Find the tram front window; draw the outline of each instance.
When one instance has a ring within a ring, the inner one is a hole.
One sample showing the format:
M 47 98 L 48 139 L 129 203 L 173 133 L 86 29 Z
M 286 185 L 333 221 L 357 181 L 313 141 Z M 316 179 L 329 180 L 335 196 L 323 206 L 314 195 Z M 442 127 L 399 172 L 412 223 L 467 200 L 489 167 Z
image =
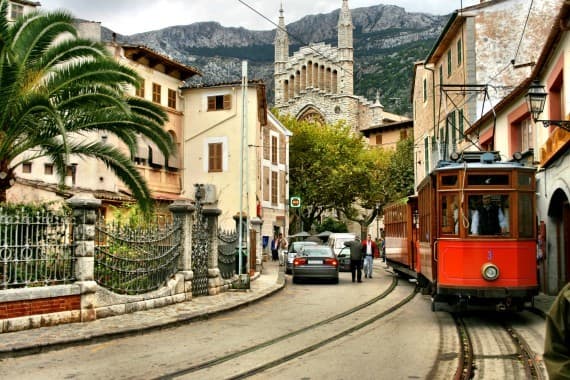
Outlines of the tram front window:
M 504 235 L 509 233 L 509 218 L 510 200 L 508 195 L 496 194 L 485 194 L 483 195 L 472 195 L 468 197 L 469 206 L 470 227 L 468 232 L 472 235 Z

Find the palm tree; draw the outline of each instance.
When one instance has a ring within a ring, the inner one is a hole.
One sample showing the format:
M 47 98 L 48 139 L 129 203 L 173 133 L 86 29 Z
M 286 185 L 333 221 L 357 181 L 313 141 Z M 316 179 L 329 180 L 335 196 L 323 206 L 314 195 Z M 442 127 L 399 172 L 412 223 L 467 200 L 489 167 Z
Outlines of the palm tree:
M 87 138 L 95 132 L 100 131 L 113 134 L 129 148 L 131 155 L 136 151 L 137 136 L 142 135 L 154 142 L 167 158 L 175 148 L 170 136 L 162 127 L 169 117 L 160 106 L 139 98 L 126 96 L 128 85 L 138 87 L 141 79 L 135 71 L 118 63 L 101 43 L 78 38 L 72 15 L 63 11 L 45 13 L 37 11 L 19 18 L 12 23 L 7 20 L 8 0 L 0 0 L 0 202 L 6 202 L 6 191 L 15 183 L 15 168 L 24 163 L 40 157 L 47 157 L 52 161 L 61 185 L 63 185 L 70 155 L 93 158 L 101 161 L 125 183 L 143 210 L 150 211 L 152 204 L 150 190 L 128 155 L 117 147 Z

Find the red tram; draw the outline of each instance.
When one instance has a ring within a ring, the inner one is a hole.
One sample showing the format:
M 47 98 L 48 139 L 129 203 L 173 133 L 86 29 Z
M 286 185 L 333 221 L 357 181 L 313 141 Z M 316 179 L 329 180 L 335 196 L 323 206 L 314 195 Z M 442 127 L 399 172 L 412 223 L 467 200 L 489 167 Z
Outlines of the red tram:
M 395 270 L 417 278 L 419 284 L 432 294 L 432 309 L 436 311 L 437 303 L 446 302 L 451 305 L 494 305 L 497 310 L 519 310 L 538 293 L 536 263 L 535 170 L 518 162 L 501 162 L 496 152 L 464 152 L 461 156 L 455 155 L 455 160 L 442 162 L 418 185 L 418 195 L 397 203 L 390 204 L 384 208 L 385 228 L 385 242 L 387 262 Z

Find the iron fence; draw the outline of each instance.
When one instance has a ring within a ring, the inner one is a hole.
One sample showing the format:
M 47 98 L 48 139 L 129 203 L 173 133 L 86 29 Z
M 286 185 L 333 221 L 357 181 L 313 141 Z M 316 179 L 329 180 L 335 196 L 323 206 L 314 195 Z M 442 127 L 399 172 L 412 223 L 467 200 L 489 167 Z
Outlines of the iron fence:
M 123 294 L 141 294 L 157 289 L 165 284 L 177 271 L 180 254 L 181 236 L 181 223 L 176 219 L 171 223 L 153 223 L 144 227 L 135 227 L 119 223 L 106 223 L 101 218 L 96 225 L 95 268 L 95 279 L 98 284 L 116 293 Z
M 218 232 L 218 265 L 222 278 L 227 279 L 231 279 L 235 275 L 236 271 L 235 269 L 236 265 L 237 250 L 239 237 L 237 231 L 228 231 L 220 229 Z
M 75 281 L 74 270 L 75 257 L 72 242 L 72 222 L 70 216 L 64 213 L 60 214 L 45 210 L 38 211 L 18 210 L 8 210 L 0 208 L 0 289 L 19 288 L 67 284 Z

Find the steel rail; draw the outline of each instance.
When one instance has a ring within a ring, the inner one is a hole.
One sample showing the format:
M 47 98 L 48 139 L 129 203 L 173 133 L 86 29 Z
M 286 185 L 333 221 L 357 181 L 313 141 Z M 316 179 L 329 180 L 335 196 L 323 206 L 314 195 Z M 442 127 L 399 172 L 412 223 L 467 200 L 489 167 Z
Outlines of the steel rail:
M 393 292 L 398 283 L 398 279 L 394 276 L 390 285 L 384 292 L 373 298 L 363 303 L 345 311 L 310 325 L 280 336 L 238 351 L 179 370 L 154 378 L 157 379 L 170 379 L 189 374 L 205 369 L 214 367 L 223 363 L 265 348 L 276 344 L 290 338 L 325 325 L 355 313 L 368 307 L 376 303 L 385 298 Z M 262 372 L 293 359 L 305 353 L 320 347 L 352 332 L 362 328 L 367 324 L 383 317 L 389 314 L 401 306 L 403 301 L 389 309 L 391 311 L 382 313 L 336 335 L 320 341 L 315 344 L 291 354 L 278 359 L 231 378 L 238 379 Z M 409 302 L 417 293 L 417 286 L 412 295 L 407 297 L 405 303 Z

